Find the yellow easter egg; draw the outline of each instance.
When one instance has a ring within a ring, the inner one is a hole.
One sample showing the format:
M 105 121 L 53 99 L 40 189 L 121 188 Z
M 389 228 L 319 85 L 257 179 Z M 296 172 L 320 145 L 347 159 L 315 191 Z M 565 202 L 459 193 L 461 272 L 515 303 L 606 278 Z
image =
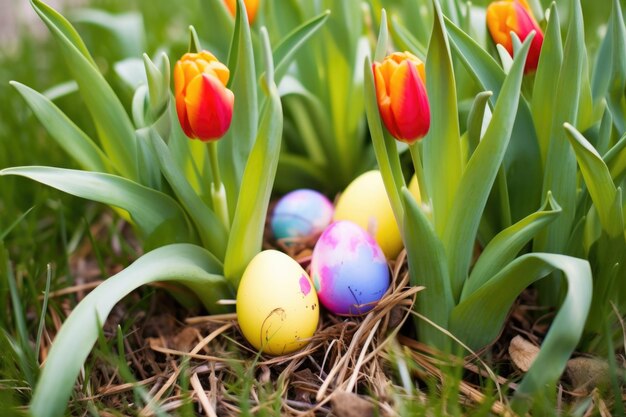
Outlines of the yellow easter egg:
M 274 250 L 266 250 L 255 256 L 245 270 L 238 288 L 236 306 L 238 322 L 244 336 L 252 346 L 266 354 L 279 355 L 290 353 L 303 347 L 314 334 L 319 320 L 319 306 L 317 294 L 307 273 L 297 262 L 284 253 Z

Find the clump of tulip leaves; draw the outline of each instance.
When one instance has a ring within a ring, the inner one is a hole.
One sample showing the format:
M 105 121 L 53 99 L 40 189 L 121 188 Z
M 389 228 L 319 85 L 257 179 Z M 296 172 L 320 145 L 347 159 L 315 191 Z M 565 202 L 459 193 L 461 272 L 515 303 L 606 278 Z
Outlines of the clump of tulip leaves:
M 499 47 L 503 67 L 461 29 L 443 14 L 438 2 L 434 2 L 434 25 L 426 52 L 420 47 L 396 19 L 395 37 L 426 62 L 426 77 L 432 116 L 430 132 L 422 141 L 409 145 L 424 204 L 419 206 L 405 187 L 397 145 L 383 125 L 376 104 L 375 86 L 369 59 L 364 66 L 367 116 L 377 158 L 394 213 L 402 229 L 413 285 L 424 285 L 426 290 L 416 303 L 418 338 L 443 350 L 455 349 L 459 342 L 472 352 L 495 340 L 515 299 L 526 287 L 538 281 L 542 303 L 558 309 L 536 359 L 516 391 L 511 405 L 518 412 L 525 412 L 550 386 L 554 387 L 579 341 L 588 351 L 611 352 L 614 341 L 619 341 L 618 313 L 626 311 L 624 204 L 620 185 L 624 177 L 624 135 L 624 130 L 625 30 L 619 2 L 614 0 L 611 21 L 591 80 L 588 76 L 580 2 L 570 1 L 570 20 L 564 45 L 561 38 L 558 9 L 552 5 L 538 68 L 533 80 L 524 79 L 524 66 L 532 35 L 522 43 L 512 32 L 515 60 Z M 453 57 L 464 73 L 485 90 L 476 96 L 468 116 L 466 132 L 462 135 L 458 120 L 449 114 L 458 114 L 456 80 L 460 68 L 453 68 Z M 389 48 L 386 15 L 383 11 L 375 60 L 380 62 Z M 484 247 L 480 256 L 473 264 L 474 244 L 478 240 Z M 440 329 L 444 328 L 459 340 L 453 341 Z M 612 55 L 613 66 L 602 65 Z M 589 133 L 596 147 L 580 131 Z
M 108 204 L 132 223 L 148 252 L 125 270 L 102 283 L 77 306 L 56 337 L 32 398 L 31 411 L 34 416 L 62 415 L 78 373 L 98 335 L 98 328 L 117 301 L 139 286 L 158 281 L 174 281 L 191 290 L 180 301 L 187 304 L 197 297 L 211 314 L 229 309 L 217 301 L 233 298 L 241 272 L 261 247 L 265 217 L 277 170 L 281 190 L 306 182 L 333 192 L 373 162 L 364 140 L 364 108 L 376 158 L 407 250 L 412 284 L 427 287 L 415 304 L 418 338 L 441 350 L 459 353 L 458 345 L 473 352 L 492 342 L 501 330 L 513 301 L 526 287 L 538 281 L 542 302 L 558 310 L 536 359 L 516 391 L 512 406 L 521 413 L 530 406 L 529 398 L 545 394 L 545 386 L 554 386 L 575 348 L 600 353 L 613 343 L 612 304 L 620 313 L 626 310 L 624 206 L 621 188 L 626 172 L 624 90 L 626 82 L 626 33 L 618 0 L 614 0 L 611 19 L 590 78 L 579 1 L 570 0 L 570 19 L 564 43 L 557 8 L 552 5 L 548 19 L 538 15 L 546 34 L 536 74 L 530 78 L 522 73 L 531 37 L 522 42 L 513 35 L 514 59 L 500 50 L 501 63 L 469 36 L 469 18 L 448 2 L 432 1 L 432 32 L 419 25 L 405 27 L 400 19 L 392 19 L 391 38 L 424 61 L 432 117 L 430 131 L 424 139 L 408 146 L 420 182 L 424 206 L 418 205 L 405 187 L 398 146 L 382 125 L 377 105 L 368 47 L 358 1 L 341 2 L 333 21 L 312 2 L 286 2 L 294 14 L 317 15 L 294 29 L 281 26 L 270 8 L 266 15 L 271 37 L 282 39 L 272 50 L 266 30 L 252 34 L 240 0 L 227 54 L 220 59 L 232 70 L 228 87 L 236 96 L 231 130 L 217 143 L 221 176 L 226 190 L 229 223 L 226 227 L 212 206 L 210 158 L 205 144 L 185 138 L 177 123 L 170 90 L 170 62 L 164 53 L 152 61 L 147 55 L 132 101 L 132 119 L 100 72 L 80 36 L 64 17 L 39 0 L 30 2 L 57 41 L 97 130 L 97 140 L 88 136 L 45 96 L 20 83 L 13 83 L 54 140 L 83 167 L 83 171 L 48 167 L 22 167 L 0 170 L 0 175 L 20 175 L 80 197 Z M 457 117 L 459 93 L 469 81 L 478 88 L 463 133 Z M 373 60 L 380 61 L 390 50 L 385 12 L 379 18 L 380 33 Z M 229 15 L 221 2 L 212 2 L 218 27 L 229 27 Z M 329 20 L 323 37 L 294 55 Z M 472 256 L 476 240 L 484 247 L 475 264 Z M 191 30 L 190 49 L 200 49 L 197 35 Z M 301 79 L 287 69 L 296 61 Z M 456 336 L 454 342 L 441 328 Z M 287 146 L 281 154 L 281 137 Z

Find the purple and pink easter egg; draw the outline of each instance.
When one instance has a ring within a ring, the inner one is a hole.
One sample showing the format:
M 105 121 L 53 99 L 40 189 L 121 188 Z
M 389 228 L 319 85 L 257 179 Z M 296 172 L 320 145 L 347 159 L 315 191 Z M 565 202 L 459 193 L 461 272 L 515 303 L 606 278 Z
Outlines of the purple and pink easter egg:
M 270 222 L 272 231 L 276 239 L 288 239 L 305 237 L 319 234 L 331 223 L 334 212 L 334 207 L 330 200 L 320 193 L 316 191 L 308 189 L 299 189 L 291 192 L 283 196 L 278 202 L 273 211 Z
M 358 225 L 349 221 L 339 221 L 333 223 L 324 230 L 313 251 L 311 263 L 311 276 L 320 301 L 329 311 L 339 315 L 358 315 L 366 313 L 373 308 L 386 292 L 390 284 L 390 275 L 385 255 L 374 239 Z

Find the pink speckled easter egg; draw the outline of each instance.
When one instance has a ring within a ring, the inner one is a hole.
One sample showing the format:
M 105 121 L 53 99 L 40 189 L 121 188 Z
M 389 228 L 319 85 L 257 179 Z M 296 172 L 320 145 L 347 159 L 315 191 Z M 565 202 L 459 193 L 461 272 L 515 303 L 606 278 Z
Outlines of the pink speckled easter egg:
M 390 275 L 385 256 L 375 240 L 361 227 L 350 221 L 339 221 L 333 223 L 326 228 L 320 237 L 313 251 L 311 266 L 311 274 L 320 302 L 330 311 L 339 315 L 358 315 L 363 314 L 372 309 L 385 293 L 390 283 Z

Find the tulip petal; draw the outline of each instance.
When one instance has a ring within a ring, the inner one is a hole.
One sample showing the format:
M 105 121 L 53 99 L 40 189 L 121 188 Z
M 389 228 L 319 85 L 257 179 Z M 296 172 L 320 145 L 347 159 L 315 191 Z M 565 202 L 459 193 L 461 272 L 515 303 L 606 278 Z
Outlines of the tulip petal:
M 405 61 L 398 68 L 392 76 L 390 83 L 390 87 L 391 108 L 399 134 L 397 138 L 404 141 L 411 141 L 424 137 L 428 131 L 430 126 L 430 112 L 428 100 L 425 87 L 415 65 L 409 61 Z
M 174 86 L 175 96 L 179 96 L 179 95 L 183 94 L 185 87 L 185 79 L 184 72 L 182 67 L 183 65 L 181 61 L 179 61 L 175 64 L 174 71 Z
M 245 0 L 244 2 L 246 9 L 248 20 L 250 25 L 252 24 L 256 16 L 257 11 L 259 4 L 259 0 Z M 232 16 L 236 15 L 237 0 L 224 0 L 225 3 Z
M 535 70 L 537 66 L 541 49 L 543 42 L 543 33 L 534 18 L 527 4 L 524 0 L 511 0 L 507 1 L 498 1 L 490 4 L 487 9 L 487 25 L 490 33 L 495 43 L 503 45 L 508 52 L 513 56 L 513 47 L 510 32 L 514 32 L 519 37 L 521 41 L 524 41 L 532 31 L 536 32 L 530 48 L 525 66 L 524 72 L 527 73 Z
M 212 75 L 206 74 L 202 74 L 195 78 L 188 84 L 185 99 L 186 107 L 189 123 L 196 137 L 203 141 L 207 141 L 217 139 L 223 136 L 229 128 L 232 118 L 234 96 L 232 92 L 222 85 L 219 79 Z
M 496 44 L 501 44 L 511 55 L 513 52 L 513 48 L 510 33 L 512 31 L 516 32 L 517 24 L 513 3 L 506 1 L 498 1 L 490 4 L 487 9 L 486 20 L 487 18 L 487 25 L 492 38 Z
M 187 112 L 187 108 L 184 96 L 181 94 L 175 96 L 176 102 L 176 106 L 177 114 L 179 121 L 181 127 L 186 136 L 190 138 L 195 138 L 196 136 L 193 131 L 189 122 Z
M 522 5 L 516 3 L 517 22 L 518 28 L 516 32 L 523 42 L 533 30 L 536 32 L 535 36 L 532 41 L 525 66 L 524 72 L 527 73 L 536 69 L 538 64 L 539 58 L 544 37 L 542 31 L 534 19 Z
M 385 63 L 381 64 L 374 62 L 373 68 L 378 107 L 380 114 L 385 126 L 392 136 L 398 138 L 399 132 L 395 122 L 391 107 L 391 99 L 388 93 L 388 84 L 385 75 L 388 74 L 389 66 L 385 66 Z

